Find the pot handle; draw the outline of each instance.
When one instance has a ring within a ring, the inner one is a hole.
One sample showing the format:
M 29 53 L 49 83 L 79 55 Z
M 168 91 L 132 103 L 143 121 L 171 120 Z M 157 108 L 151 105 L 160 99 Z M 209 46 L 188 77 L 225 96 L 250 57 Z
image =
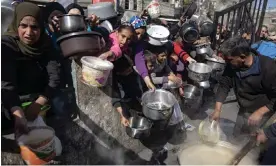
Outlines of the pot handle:
M 161 39 L 160 42 L 163 43 L 167 43 L 168 41 L 168 39 Z

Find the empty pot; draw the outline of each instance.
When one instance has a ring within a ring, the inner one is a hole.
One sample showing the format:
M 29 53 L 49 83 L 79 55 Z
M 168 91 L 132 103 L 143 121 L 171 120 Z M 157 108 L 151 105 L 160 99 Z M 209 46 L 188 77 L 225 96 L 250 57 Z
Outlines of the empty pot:
M 57 41 L 61 49 L 63 54 L 65 57 L 76 56 L 82 56 L 87 55 L 92 56 L 96 56 L 104 50 L 105 44 L 104 40 L 101 35 L 101 34 L 94 32 L 90 32 L 85 31 L 81 32 L 76 32 L 67 34 L 60 37 Z
M 147 29 L 147 33 L 149 37 L 149 41 L 148 42 L 153 45 L 157 46 L 161 46 L 167 43 L 168 42 L 168 38 L 170 34 L 169 30 L 165 27 L 160 25 L 152 25 Z
M 207 65 L 209 65 L 212 69 L 214 71 L 223 71 L 226 65 L 224 60 L 222 58 L 206 57 L 206 61 Z
M 199 100 L 200 98 L 201 100 L 201 90 L 197 87 L 193 85 L 188 84 L 184 86 L 184 96 L 182 96 L 184 99 L 184 104 L 193 104 Z
M 126 131 L 127 135 L 133 138 L 137 139 L 145 137 L 148 137 L 150 134 L 150 130 L 152 126 L 152 123 L 147 119 L 143 117 L 139 116 L 134 116 L 136 117 L 131 117 L 129 120 L 129 126 L 126 127 Z
M 188 77 L 194 81 L 199 82 L 205 81 L 209 80 L 212 70 L 212 68 L 210 66 L 203 63 L 191 63 L 190 65 L 189 63 L 188 70 Z
M 177 101 L 174 95 L 170 92 L 162 89 L 160 89 L 153 91 L 149 91 L 145 92 L 142 96 L 142 102 L 143 112 L 146 117 L 152 120 L 166 120 L 170 118 L 173 112 L 173 107 L 174 105 Z
M 199 36 L 199 32 L 198 29 L 195 24 L 187 22 L 183 24 L 179 32 L 180 35 L 183 40 L 188 43 L 192 43 L 196 41 L 197 40 Z
M 80 15 L 70 15 L 66 14 L 64 15 L 58 16 L 59 22 L 60 30 L 62 34 L 66 34 L 74 32 L 85 31 L 86 29 L 85 21 L 84 20 L 84 16 Z

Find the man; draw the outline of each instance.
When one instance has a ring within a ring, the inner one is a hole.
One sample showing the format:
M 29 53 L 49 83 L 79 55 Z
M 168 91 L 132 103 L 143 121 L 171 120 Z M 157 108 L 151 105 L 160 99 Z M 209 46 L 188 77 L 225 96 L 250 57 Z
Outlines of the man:
M 276 98 L 276 63 L 271 59 L 265 56 L 258 56 L 256 52 L 250 48 L 245 39 L 241 37 L 236 37 L 226 40 L 221 46 L 221 51 L 227 63 L 225 70 L 219 83 L 219 87 L 217 91 L 216 98 L 215 110 L 212 115 L 212 119 L 218 120 L 220 116 L 222 105 L 227 96 L 230 89 L 233 87 L 240 107 L 234 131 L 234 136 L 238 136 L 241 132 L 250 133 L 254 131 L 268 118 L 270 114 L 276 110 L 276 106 L 275 102 Z
M 267 150 L 263 153 L 261 157 L 262 157 L 260 161 L 260 165 L 274 165 L 276 164 L 276 160 L 275 156 L 276 152 L 276 122 L 275 122 L 267 128 L 258 132 L 257 137 L 257 144 L 269 142 Z

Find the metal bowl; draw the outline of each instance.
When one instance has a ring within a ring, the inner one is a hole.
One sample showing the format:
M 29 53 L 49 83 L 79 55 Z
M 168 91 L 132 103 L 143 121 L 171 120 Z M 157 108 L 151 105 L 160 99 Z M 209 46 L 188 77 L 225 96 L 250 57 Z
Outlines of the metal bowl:
M 143 94 L 142 99 L 143 112 L 146 117 L 152 120 L 166 120 L 170 118 L 172 114 L 174 105 L 177 101 L 175 97 L 171 92 L 162 89 L 158 89 L 154 91 L 148 91 Z
M 223 71 L 226 65 L 225 66 L 225 61 L 222 59 L 220 59 L 212 57 L 206 57 L 206 61 L 207 65 L 209 65 L 212 69 L 214 71 Z
M 84 16 L 80 15 L 72 15 L 67 14 L 59 16 L 58 17 L 59 21 L 60 31 L 63 35 L 64 34 L 75 32 L 84 31 L 86 30 L 85 20 L 84 22 Z
M 184 86 L 184 96 L 182 96 L 186 99 L 194 100 L 198 98 L 199 96 L 200 98 L 201 93 L 200 89 L 193 85 L 188 84 Z
M 212 70 L 212 68 L 210 66 L 203 63 L 191 63 L 190 65 L 189 63 L 188 70 L 188 77 L 193 80 L 197 82 L 200 82 L 209 80 Z
M 136 139 L 144 137 L 148 137 L 150 134 L 150 130 L 152 126 L 152 122 L 149 120 L 143 117 L 139 116 L 134 116 L 136 117 L 131 117 L 129 120 L 129 126 L 126 127 L 126 132 L 128 135 L 129 136 Z

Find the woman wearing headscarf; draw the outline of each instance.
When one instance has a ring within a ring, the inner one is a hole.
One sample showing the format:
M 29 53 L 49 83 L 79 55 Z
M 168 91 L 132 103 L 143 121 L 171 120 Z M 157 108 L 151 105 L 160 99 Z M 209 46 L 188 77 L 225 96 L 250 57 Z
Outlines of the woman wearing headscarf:
M 2 117 L 2 125 L 4 122 L 4 127 L 11 127 L 5 125 L 9 124 L 14 118 L 16 131 L 23 132 L 27 132 L 26 123 L 27 122 L 26 118 L 31 121 L 34 120 L 41 110 L 41 106 L 45 105 L 55 96 L 55 92 L 58 91 L 60 84 L 60 65 L 56 59 L 56 53 L 49 38 L 45 33 L 40 9 L 37 5 L 28 2 L 24 2 L 16 6 L 13 20 L 6 33 L 2 36 L 1 43 L 2 48 L 1 63 L 2 74 L 1 81 L 2 108 L 4 107 L 8 112 L 5 113 L 6 116 Z M 21 107 L 22 101 L 22 96 L 31 96 L 35 96 L 30 106 L 23 112 Z
M 99 27 L 98 24 L 99 24 L 99 20 L 97 16 L 93 14 L 89 15 L 84 19 L 88 21 L 87 27 L 87 31 L 89 32 L 93 31 L 97 32 L 101 34 L 105 40 L 106 41 L 108 41 L 109 35 L 109 31 L 103 27 Z M 85 16 L 83 8 L 79 5 L 75 3 L 72 3 L 66 7 L 66 11 L 68 14 L 75 15 L 80 15 Z
M 46 32 L 51 38 L 54 45 L 56 49 L 59 49 L 57 43 L 57 38 L 60 37 L 59 28 L 58 19 L 57 17 L 61 15 L 66 14 L 66 11 L 62 5 L 57 2 L 48 2 L 43 10 L 43 20 L 45 25 L 46 31 Z

